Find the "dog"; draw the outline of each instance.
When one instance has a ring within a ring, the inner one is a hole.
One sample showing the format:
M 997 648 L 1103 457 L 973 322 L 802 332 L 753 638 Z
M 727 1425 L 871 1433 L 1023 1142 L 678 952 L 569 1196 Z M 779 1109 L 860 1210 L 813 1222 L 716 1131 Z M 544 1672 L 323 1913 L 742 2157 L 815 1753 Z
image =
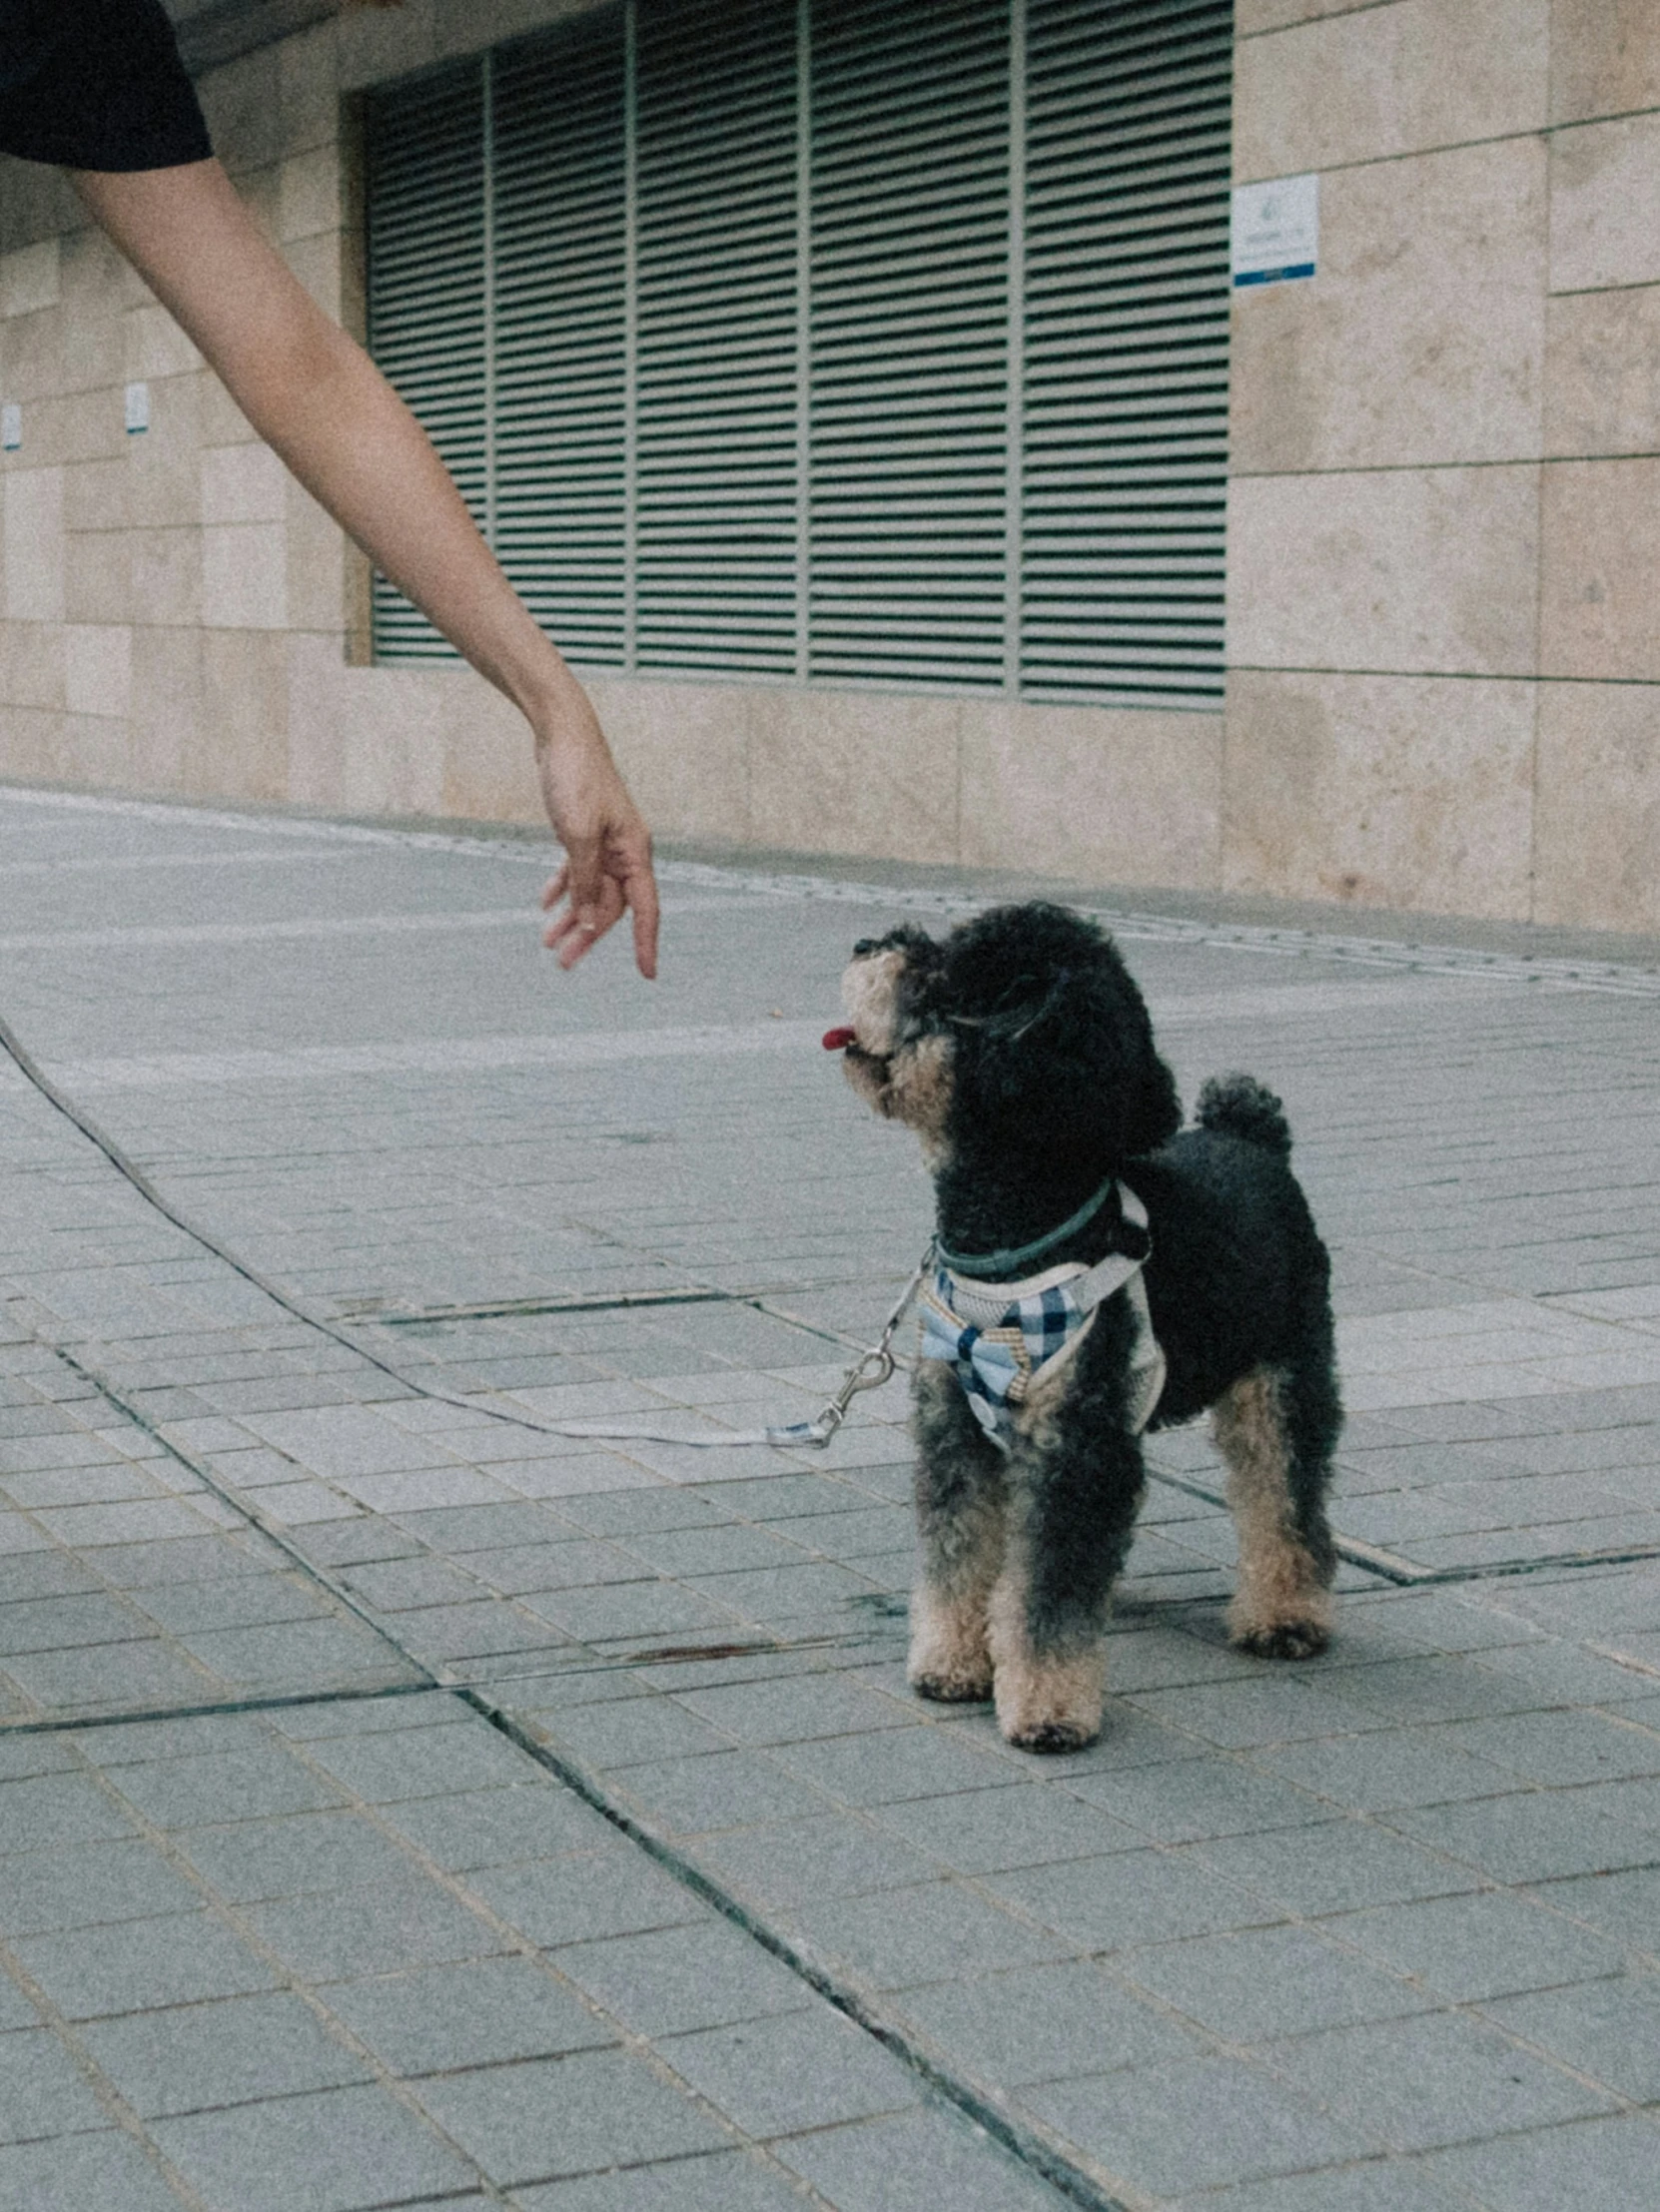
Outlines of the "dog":
M 1105 1616 L 1146 1482 L 1140 1434 L 1212 1411 L 1239 1538 L 1239 1582 L 1228 1620 L 1233 1643 L 1255 1656 L 1299 1660 L 1326 1648 L 1334 1557 L 1324 1502 L 1341 1421 L 1326 1251 L 1289 1164 L 1290 1134 L 1279 1100 L 1248 1076 L 1211 1081 L 1186 1130 L 1174 1080 L 1155 1047 L 1147 1006 L 1108 934 L 1071 910 L 1042 902 L 991 909 L 938 940 L 911 926 L 858 944 L 841 986 L 847 1026 L 827 1035 L 853 1088 L 876 1111 L 917 1131 L 936 1186 L 937 1232 L 913 1391 L 920 1568 L 913 1606 L 908 1679 L 920 1697 L 947 1702 L 994 1701 L 1003 1737 L 1032 1753 L 1077 1751 L 1098 1737 L 1105 1703 Z

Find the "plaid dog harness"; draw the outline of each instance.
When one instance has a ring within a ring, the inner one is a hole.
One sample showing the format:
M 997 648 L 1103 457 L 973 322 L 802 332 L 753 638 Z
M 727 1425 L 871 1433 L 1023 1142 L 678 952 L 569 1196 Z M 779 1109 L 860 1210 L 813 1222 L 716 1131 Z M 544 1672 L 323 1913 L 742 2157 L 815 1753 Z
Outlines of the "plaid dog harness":
M 1139 1435 L 1151 1418 L 1164 1386 L 1167 1364 L 1154 1336 L 1142 1269 L 1146 1260 L 1114 1252 L 1093 1267 L 1069 1261 L 1021 1281 L 991 1282 L 969 1277 L 940 1262 L 920 1298 L 922 1329 L 919 1357 L 950 1363 L 983 1430 L 1006 1453 L 1011 1449 L 1015 1412 L 1038 1383 L 1076 1355 L 1105 1299 L 1125 1289 L 1138 1327 L 1132 1362 L 1132 1430 Z M 1134 1192 L 1119 1184 L 1122 1217 L 1138 1228 L 1147 1228 L 1146 1209 Z

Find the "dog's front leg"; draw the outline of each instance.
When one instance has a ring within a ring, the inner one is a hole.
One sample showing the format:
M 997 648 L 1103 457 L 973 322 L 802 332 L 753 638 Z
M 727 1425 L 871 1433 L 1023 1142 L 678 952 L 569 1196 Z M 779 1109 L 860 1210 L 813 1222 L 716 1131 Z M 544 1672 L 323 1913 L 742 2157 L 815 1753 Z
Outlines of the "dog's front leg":
M 1005 1484 L 1002 1456 L 982 1431 L 952 1370 L 941 1361 L 920 1361 L 914 1387 L 914 1416 L 918 1451 L 916 1499 L 921 1556 L 919 1577 L 912 1601 L 908 1680 L 920 1696 L 947 1702 L 972 1702 L 989 1698 L 993 1681 L 987 1626 L 990 1596 L 1003 1562 Z
M 1046 1753 L 1079 1750 L 1100 1735 L 1105 1693 L 1105 1629 L 1111 1589 L 1129 1549 L 1145 1477 L 1139 1443 L 1118 1420 L 1098 1427 L 1081 1406 L 1057 1418 L 1039 1419 L 1021 1436 L 1010 1464 L 1008 1526 L 1004 1568 L 992 1597 L 990 1617 L 998 1719 L 1003 1736 L 1018 1748 Z

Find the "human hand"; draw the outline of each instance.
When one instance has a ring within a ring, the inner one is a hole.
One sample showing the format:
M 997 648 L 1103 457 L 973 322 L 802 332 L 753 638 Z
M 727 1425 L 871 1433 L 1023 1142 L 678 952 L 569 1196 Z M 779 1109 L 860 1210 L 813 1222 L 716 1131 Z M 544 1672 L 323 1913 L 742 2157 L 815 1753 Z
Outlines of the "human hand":
M 544 803 L 566 859 L 542 891 L 541 907 L 551 915 L 542 943 L 556 952 L 561 969 L 571 969 L 628 910 L 632 913 L 634 954 L 639 973 L 648 980 L 656 975 L 659 914 L 649 832 L 611 759 L 596 722 L 578 736 L 537 734 L 536 759 Z

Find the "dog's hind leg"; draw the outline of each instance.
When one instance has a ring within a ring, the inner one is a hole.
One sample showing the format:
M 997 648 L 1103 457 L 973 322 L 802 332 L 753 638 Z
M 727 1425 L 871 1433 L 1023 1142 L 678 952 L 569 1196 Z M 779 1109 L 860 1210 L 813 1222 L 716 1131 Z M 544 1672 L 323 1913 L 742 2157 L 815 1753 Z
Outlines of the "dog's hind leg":
M 912 1600 L 908 1680 L 921 1697 L 948 1702 L 978 1702 L 991 1696 L 992 1666 L 988 1643 L 988 1602 L 1004 1561 L 1005 1462 L 978 1424 L 952 1369 L 942 1362 L 925 1360 L 918 1365 L 914 1388 L 914 1418 L 918 1449 L 916 1504 L 921 1553 L 920 1572 Z
M 1331 1455 L 1342 1420 L 1328 1341 L 1322 1354 L 1293 1365 L 1258 1368 L 1232 1386 L 1215 1408 L 1215 1434 L 1228 1468 L 1228 1494 L 1239 1537 L 1239 1589 L 1230 1611 L 1230 1633 L 1236 1646 L 1262 1657 L 1306 1658 L 1326 1648 L 1331 1624 L 1330 1586 L 1335 1562 L 1325 1510 Z

